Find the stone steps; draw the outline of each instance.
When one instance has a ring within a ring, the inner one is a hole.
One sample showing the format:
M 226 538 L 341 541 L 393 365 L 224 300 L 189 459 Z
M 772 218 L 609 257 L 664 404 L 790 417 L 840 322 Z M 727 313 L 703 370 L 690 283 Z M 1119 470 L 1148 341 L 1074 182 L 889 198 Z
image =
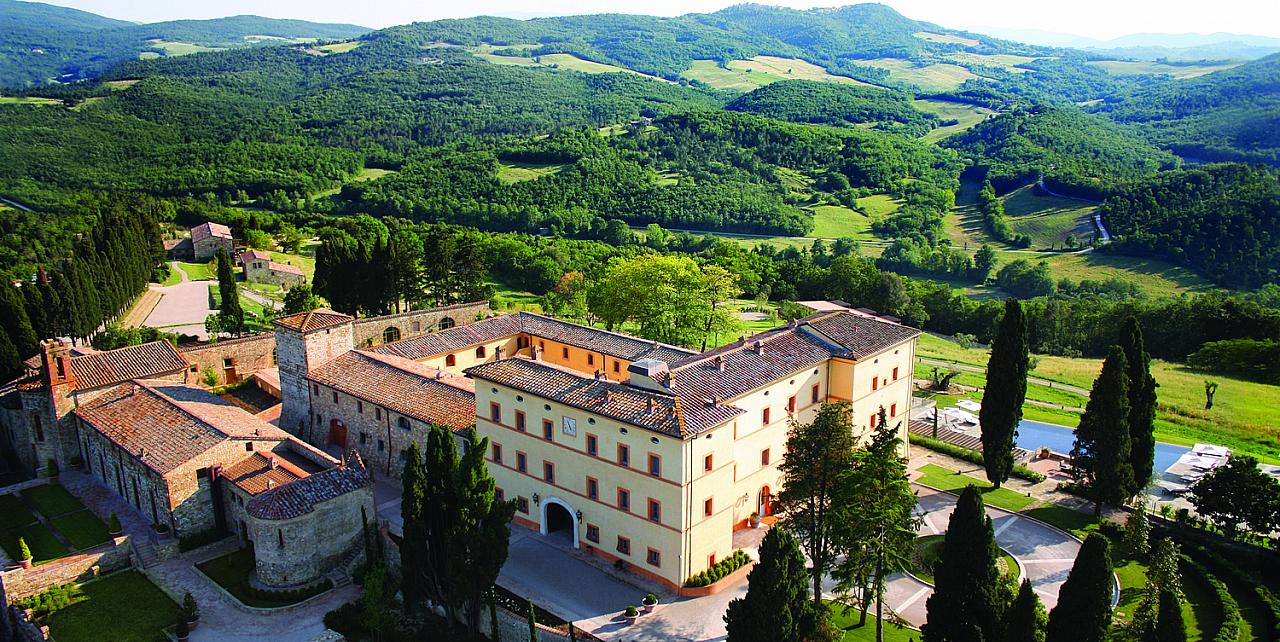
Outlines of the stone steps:
M 159 556 L 152 545 L 148 542 L 135 542 L 134 549 L 142 568 L 146 569 L 154 566 L 159 563 Z

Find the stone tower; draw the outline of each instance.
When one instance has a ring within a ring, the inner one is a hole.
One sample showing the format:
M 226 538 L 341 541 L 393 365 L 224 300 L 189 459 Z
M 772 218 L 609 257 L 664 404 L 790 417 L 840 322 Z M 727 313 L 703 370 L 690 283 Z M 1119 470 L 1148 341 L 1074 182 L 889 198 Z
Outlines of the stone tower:
M 311 411 L 311 388 L 305 378 L 310 371 L 353 349 L 353 317 L 326 309 L 317 310 L 277 318 L 274 322 L 282 405 L 279 427 L 303 439 L 310 433 L 309 426 L 314 420 Z
M 53 339 L 42 342 L 41 366 L 44 388 L 48 396 L 39 406 L 34 420 L 42 423 L 41 430 L 45 435 L 37 456 L 36 467 L 45 465 L 48 459 L 55 459 L 63 470 L 69 467 L 71 458 L 79 450 L 73 421 L 67 417 L 75 407 L 73 396 L 76 387 L 76 379 L 71 364 L 70 346 L 63 340 Z

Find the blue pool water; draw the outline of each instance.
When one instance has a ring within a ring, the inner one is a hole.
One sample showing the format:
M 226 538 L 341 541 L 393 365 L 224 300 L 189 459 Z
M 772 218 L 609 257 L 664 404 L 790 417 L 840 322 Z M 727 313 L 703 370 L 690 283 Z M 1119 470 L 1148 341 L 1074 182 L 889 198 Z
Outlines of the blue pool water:
M 1034 452 L 1042 447 L 1047 447 L 1058 453 L 1069 454 L 1074 442 L 1074 430 L 1069 427 L 1028 420 L 1024 420 L 1019 424 L 1017 446 Z M 1157 442 L 1155 446 L 1154 469 L 1157 475 L 1161 473 L 1178 460 L 1181 455 L 1191 450 L 1186 447 Z

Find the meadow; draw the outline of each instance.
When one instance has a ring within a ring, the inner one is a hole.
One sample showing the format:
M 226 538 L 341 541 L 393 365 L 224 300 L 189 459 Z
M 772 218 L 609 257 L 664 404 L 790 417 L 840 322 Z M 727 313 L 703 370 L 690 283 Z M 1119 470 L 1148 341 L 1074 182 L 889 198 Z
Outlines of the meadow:
M 1177 79 L 1189 79 L 1215 72 L 1236 67 L 1240 63 L 1172 65 L 1153 61 L 1130 61 L 1098 60 L 1087 63 L 1104 69 L 1110 73 L 1120 75 L 1161 74 L 1169 75 Z
M 511 184 L 540 178 L 544 176 L 557 174 L 565 168 L 566 164 L 543 164 L 512 162 L 499 162 L 498 179 L 502 184 Z
M 944 63 L 922 64 L 895 58 L 881 58 L 857 61 L 859 65 L 881 68 L 890 72 L 890 80 L 912 84 L 927 92 L 948 91 L 955 89 L 968 80 L 981 78 L 965 68 L 957 65 Z
M 1043 193 L 1032 184 L 1008 193 L 1002 200 L 1009 223 L 1016 234 L 1024 234 L 1030 236 L 1033 248 L 1042 249 L 1061 247 L 1066 238 L 1071 237 L 1079 241 L 1087 241 L 1093 237 L 1094 231 L 1092 216 L 1094 205 L 1084 201 L 1053 196 Z
M 912 102 L 916 108 L 921 111 L 935 114 L 945 121 L 956 120 L 955 124 L 936 128 L 922 138 L 927 142 L 937 142 L 957 133 L 968 129 L 982 121 L 996 114 L 996 112 L 987 108 L 962 102 L 934 99 L 917 99 Z
M 783 80 L 799 79 L 874 86 L 848 77 L 830 74 L 826 69 L 799 59 L 770 56 L 757 56 L 749 60 L 733 60 L 723 67 L 713 60 L 695 60 L 689 69 L 681 74 L 685 78 L 702 82 L 715 88 L 743 92 L 750 91 L 764 85 Z

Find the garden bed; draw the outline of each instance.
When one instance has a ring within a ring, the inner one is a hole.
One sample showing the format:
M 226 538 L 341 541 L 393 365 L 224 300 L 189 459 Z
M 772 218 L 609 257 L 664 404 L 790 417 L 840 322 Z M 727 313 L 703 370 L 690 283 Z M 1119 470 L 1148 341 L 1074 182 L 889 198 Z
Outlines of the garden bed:
M 46 517 L 52 518 L 69 513 L 86 509 L 82 502 L 60 485 L 40 485 L 21 491 L 21 498 Z
M 934 585 L 933 570 L 942 553 L 945 535 L 930 535 L 916 538 L 916 547 L 912 557 L 913 568 L 911 570 L 912 575 L 929 584 Z M 1005 549 L 999 549 L 1000 556 L 997 560 L 997 567 L 1003 574 L 1008 575 L 1017 580 L 1020 573 L 1016 560 Z
M 105 640 L 116 642 L 168 642 L 163 630 L 176 622 L 179 611 L 178 605 L 141 573 L 130 570 L 106 576 L 71 588 L 65 594 L 65 603 L 52 604 L 53 610 L 38 614 L 37 621 L 50 627 L 51 637 L 59 642 L 99 642 Z

